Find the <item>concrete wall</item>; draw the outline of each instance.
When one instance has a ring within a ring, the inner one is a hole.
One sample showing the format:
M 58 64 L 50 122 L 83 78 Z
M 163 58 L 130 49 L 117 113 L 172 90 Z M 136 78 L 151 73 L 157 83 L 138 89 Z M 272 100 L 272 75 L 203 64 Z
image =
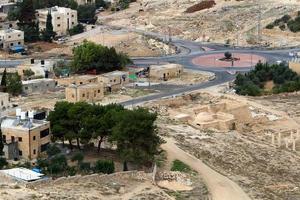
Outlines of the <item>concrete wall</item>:
M 82 85 L 91 83 L 95 83 L 98 82 L 98 77 L 96 76 L 75 76 L 66 78 L 54 79 L 57 81 L 58 85 L 63 86 L 69 86 L 73 84 L 78 85 Z
M 4 145 L 4 146 L 3 150 L 5 158 L 8 160 L 18 159 L 19 157 L 18 147 L 18 143 L 16 142 L 11 142 L 13 143 L 5 144 Z
M 101 75 L 98 78 L 98 82 L 104 83 L 104 85 L 108 90 L 115 91 L 119 90 L 124 85 L 128 83 L 129 83 L 129 73 L 125 72 L 123 73 L 115 74 L 112 72 L 113 73 L 109 73 Z

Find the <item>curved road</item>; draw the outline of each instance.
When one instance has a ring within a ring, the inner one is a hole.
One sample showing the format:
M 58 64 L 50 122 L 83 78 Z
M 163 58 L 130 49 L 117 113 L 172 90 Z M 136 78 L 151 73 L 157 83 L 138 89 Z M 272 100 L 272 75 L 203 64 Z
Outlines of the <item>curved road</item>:
M 203 179 L 211 195 L 213 200 L 251 200 L 248 196 L 236 183 L 232 181 L 228 178 L 215 171 L 209 167 L 200 160 L 179 148 L 177 146 L 174 141 L 175 140 L 164 138 L 167 142 L 161 146 L 168 154 L 168 159 L 172 161 L 176 159 L 180 160 L 188 165 L 193 169 L 198 172 Z

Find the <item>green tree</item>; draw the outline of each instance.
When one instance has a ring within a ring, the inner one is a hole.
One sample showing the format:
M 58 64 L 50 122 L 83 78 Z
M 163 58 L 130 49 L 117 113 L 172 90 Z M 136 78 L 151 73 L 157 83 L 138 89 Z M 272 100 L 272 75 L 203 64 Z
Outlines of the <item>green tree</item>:
M 154 123 L 157 117 L 157 113 L 150 113 L 147 109 L 140 108 L 133 110 L 127 110 L 118 115 L 118 121 L 117 126 L 113 127 L 112 134 L 110 137 L 110 141 L 117 143 L 117 150 L 120 156 L 124 163 L 124 170 L 128 169 L 127 162 L 133 162 L 139 164 L 144 164 L 150 161 L 153 161 L 154 157 L 158 152 L 157 150 L 159 146 L 162 142 L 161 138 L 158 136 L 157 132 L 156 127 Z
M 87 5 L 79 5 L 77 10 L 78 12 L 78 21 L 88 23 L 95 23 L 96 20 L 95 15 L 96 8 L 95 5 L 89 4 L 85 4 Z
M 46 150 L 48 156 L 50 157 L 61 153 L 61 150 L 55 145 L 51 145 L 47 148 L 47 152 Z
M 43 41 L 49 42 L 53 42 L 52 41 L 56 34 L 53 30 L 52 20 L 51 11 L 49 11 L 47 17 L 46 26 L 45 30 L 42 31 L 42 37 Z
M 96 7 L 98 8 L 103 7 L 104 8 L 108 8 L 109 5 L 110 4 L 103 0 L 96 0 L 95 3 Z
M 95 69 L 99 72 L 104 72 L 116 70 L 120 69 L 126 65 L 127 64 L 132 63 L 132 62 L 127 55 L 120 53 L 120 54 L 116 52 L 117 51 L 113 48 L 114 47 L 110 48 L 100 45 L 98 45 L 92 42 L 84 41 L 84 43 L 78 47 L 74 48 L 73 53 L 74 54 L 73 59 L 71 63 L 71 67 L 72 71 L 77 73 L 84 72 L 88 70 Z
M 8 74 L 7 79 L 7 84 L 6 88 L 7 92 L 14 96 L 18 95 L 22 93 L 22 84 L 21 77 L 17 74 L 19 73 L 11 73 L 13 74 Z
M 84 32 L 84 26 L 81 24 L 79 24 L 74 27 L 70 29 L 69 28 L 69 33 L 71 36 L 74 35 L 79 34 Z
M 0 84 L 0 88 L 2 92 L 6 92 L 7 82 L 7 71 L 5 67 L 4 73 L 3 71 L 1 82 Z
M 0 170 L 4 168 L 4 166 L 6 166 L 8 164 L 5 158 L 1 157 L 0 158 Z

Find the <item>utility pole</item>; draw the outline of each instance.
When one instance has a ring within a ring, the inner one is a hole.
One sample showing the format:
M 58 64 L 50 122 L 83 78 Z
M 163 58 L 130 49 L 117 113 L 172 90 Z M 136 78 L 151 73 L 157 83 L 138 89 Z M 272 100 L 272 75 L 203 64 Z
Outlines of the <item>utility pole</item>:
M 258 19 L 257 32 L 258 30 L 257 35 L 257 42 L 260 47 L 261 44 L 261 26 L 262 14 L 261 10 L 262 10 L 260 3 L 258 6 Z

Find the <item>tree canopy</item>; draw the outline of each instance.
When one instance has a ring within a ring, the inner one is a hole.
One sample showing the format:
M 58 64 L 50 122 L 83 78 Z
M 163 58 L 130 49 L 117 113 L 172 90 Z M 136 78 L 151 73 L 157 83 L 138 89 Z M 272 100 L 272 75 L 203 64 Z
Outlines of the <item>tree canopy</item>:
M 120 69 L 126 65 L 132 62 L 127 55 L 126 55 L 122 53 L 117 53 L 114 47 L 109 48 L 105 46 L 95 44 L 95 43 L 87 41 L 84 41 L 83 44 L 75 48 L 74 47 L 73 53 L 74 55 L 73 60 L 71 64 L 72 71 L 76 73 L 85 72 L 89 70 L 95 69 L 99 72 L 106 72 Z
M 41 35 L 42 33 L 42 40 L 48 42 L 52 42 L 52 41 L 54 38 L 56 34 L 53 30 L 52 19 L 51 12 L 49 11 L 47 15 L 46 26 L 45 30 L 42 30 Z
M 242 74 L 237 75 L 235 82 L 235 88 L 237 93 L 241 95 L 260 96 L 258 95 L 266 94 L 270 91 L 265 91 L 265 84 L 269 81 L 273 81 L 274 85 L 271 92 L 273 93 L 292 92 L 300 90 L 300 76 L 293 71 L 285 64 L 275 64 L 271 65 L 267 63 L 258 63 L 255 68 L 248 73 Z
M 157 149 L 161 143 L 161 139 L 157 134 L 156 127 L 154 123 L 156 119 L 156 113 L 152 113 L 145 109 L 140 108 L 132 110 L 128 110 L 119 105 L 113 104 L 104 106 L 98 105 L 93 105 L 81 102 L 77 103 L 59 102 L 55 106 L 55 110 L 50 112 L 48 119 L 51 123 L 51 127 L 53 136 L 53 140 L 69 140 L 71 148 L 72 146 L 72 141 L 76 139 L 78 148 L 81 148 L 79 144 L 86 144 L 94 139 L 98 140 L 98 151 L 100 151 L 101 144 L 105 139 L 117 145 L 117 151 L 120 157 L 125 163 L 129 162 L 133 162 L 137 164 L 144 164 L 149 161 L 153 161 L 154 155 L 158 154 Z

